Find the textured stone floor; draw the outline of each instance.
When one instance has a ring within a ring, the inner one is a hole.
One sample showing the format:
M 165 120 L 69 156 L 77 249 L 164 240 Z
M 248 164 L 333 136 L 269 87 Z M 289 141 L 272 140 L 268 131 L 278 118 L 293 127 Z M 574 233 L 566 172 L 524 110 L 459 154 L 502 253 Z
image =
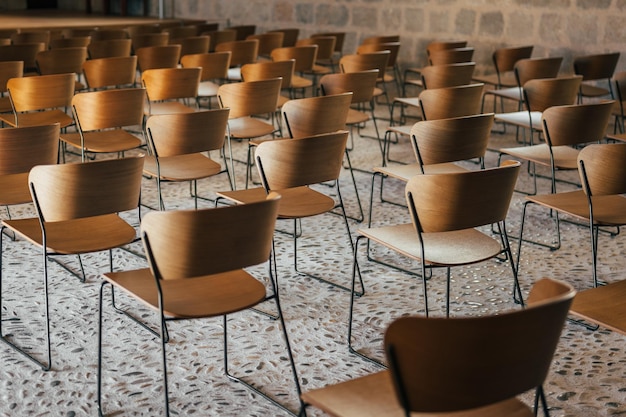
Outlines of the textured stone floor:
M 57 265 L 51 262 L 50 298 L 51 306 L 53 369 L 46 373 L 0 343 L 0 416 L 96 416 L 97 321 L 100 274 L 108 270 L 106 254 L 83 256 L 88 281 L 81 283 Z M 283 233 L 277 233 L 277 258 L 282 304 L 303 390 L 307 390 L 377 371 L 377 367 L 349 353 L 346 344 L 348 293 L 294 272 L 291 237 Z M 210 416 L 281 416 L 287 414 L 223 376 L 221 339 L 223 332 L 221 319 L 171 323 L 171 341 L 167 344 L 172 415 Z M 610 416 L 626 414 L 626 355 L 623 336 L 602 329 L 594 332 L 567 322 L 545 388 L 553 417 Z M 105 360 L 104 407 L 109 416 L 155 416 L 163 413 L 159 340 L 112 310 L 107 301 L 105 314 L 104 351 Z M 298 405 L 277 323 L 248 310 L 230 317 L 231 367 L 296 410 Z M 43 355 L 41 254 L 25 242 L 4 240 L 2 327 L 37 355 Z M 382 359 L 381 338 L 386 325 L 397 316 L 423 312 L 421 280 L 360 258 L 367 292 L 356 304 L 355 344 Z M 525 244 L 521 255 L 520 278 L 525 294 L 535 280 L 545 276 L 566 280 L 579 289 L 591 287 L 588 230 L 569 224 L 562 225 L 562 247 L 556 251 Z M 512 280 L 509 266 L 496 260 L 453 270 L 451 310 L 454 316 L 489 314 L 519 308 L 511 299 Z M 345 228 L 340 217 L 332 214 L 302 221 L 303 238 L 299 245 L 301 268 L 347 286 L 350 282 L 351 257 Z M 600 278 L 608 282 L 623 279 L 625 237 L 600 235 Z M 381 163 L 377 143 L 355 133 L 352 165 L 367 171 Z M 374 199 L 373 222 L 382 225 L 409 220 L 404 208 Z M 552 222 L 544 210 L 535 209 L 528 213 L 528 235 L 550 242 Z M 185 184 L 168 184 L 164 187 L 167 209 L 194 207 Z M 444 315 L 444 277 L 438 273 L 430 280 L 429 291 L 432 314 Z M 349 214 L 357 214 L 356 198 L 347 169 L 343 171 L 340 183 Z M 145 266 L 145 261 L 125 251 L 114 251 L 116 270 Z M 354 173 L 365 212 L 369 212 L 371 173 Z M 507 225 L 514 235 L 518 231 L 523 194 L 514 194 Z M 200 190 L 207 196 L 229 187 L 224 175 L 200 182 Z M 392 158 L 409 161 L 414 157 L 405 137 L 392 146 Z M 156 206 L 155 181 L 145 178 L 142 202 Z M 385 196 L 402 202 L 403 184 L 386 181 Z M 119 296 L 119 303 L 136 309 L 147 322 L 156 323 L 154 313 Z M 514 144 L 513 134 L 492 136 L 492 148 Z M 409 267 L 415 266 L 398 256 L 373 247 L 376 254 Z M 32 207 L 26 206 L 10 210 L 14 217 L 33 215 Z M 518 186 L 522 188 L 530 186 L 527 173 L 522 169 Z M 351 239 L 362 225 L 350 219 Z M 245 156 L 246 144 L 235 144 L 235 154 Z M 236 165 L 238 184 L 243 184 L 243 165 Z M 253 269 L 260 278 L 266 277 L 266 265 Z M 488 152 L 487 166 L 496 164 L 497 154 Z M 539 179 L 540 193 L 549 191 L 548 181 Z M 289 231 L 293 223 L 280 221 L 278 228 Z M 572 173 L 563 173 L 562 178 L 576 179 Z M 333 194 L 333 189 L 323 186 L 319 189 Z M 558 183 L 560 191 L 572 187 Z M 310 415 L 324 415 L 310 408 Z M 523 397 L 531 404 L 531 393 Z M 66 258 L 75 265 L 75 257 Z

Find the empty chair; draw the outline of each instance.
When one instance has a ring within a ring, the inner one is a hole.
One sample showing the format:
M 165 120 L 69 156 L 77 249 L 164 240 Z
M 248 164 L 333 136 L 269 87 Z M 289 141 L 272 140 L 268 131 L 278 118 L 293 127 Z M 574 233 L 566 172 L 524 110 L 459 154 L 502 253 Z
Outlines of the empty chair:
M 439 51 L 450 49 L 458 49 L 467 47 L 467 41 L 459 40 L 453 41 L 434 41 L 429 43 L 425 49 L 427 62 L 431 65 L 430 56 L 437 53 Z M 406 85 L 414 85 L 421 88 L 422 87 L 420 74 L 423 68 L 421 67 L 407 67 L 404 72 L 402 96 L 406 96 Z M 417 75 L 417 78 L 410 78 L 410 75 Z M 457 64 L 464 61 L 457 60 Z M 443 54 L 442 57 L 446 57 L 448 55 Z
M 314 78 L 314 83 L 316 86 L 318 77 L 334 72 L 332 65 L 332 59 L 334 55 L 336 38 L 332 36 L 321 37 L 323 36 L 317 36 L 298 40 L 295 46 L 317 45 L 317 50 L 316 59 L 313 65 L 312 69 L 305 71 L 305 74 L 311 74 Z
M 204 54 L 191 54 L 182 56 L 180 61 L 183 68 L 198 67 L 202 69 L 201 77 L 198 89 L 198 105 L 201 105 L 203 101 L 208 101 L 208 107 L 212 108 L 212 99 L 217 97 L 217 91 L 220 84 L 227 80 L 228 76 L 228 70 L 230 63 L 231 51 L 225 51 L 223 52 L 212 52 Z
M 8 81 L 7 86 L 13 109 L 13 113 L 0 114 L 0 121 L 15 127 L 21 127 L 59 123 L 62 129 L 74 123 L 72 116 L 67 114 L 74 93 L 75 83 L 75 74 L 68 73 L 64 74 L 47 75 L 13 78 Z
M 106 88 L 120 88 L 134 85 L 137 71 L 137 55 L 122 57 L 114 57 L 94 59 L 87 60 L 83 65 L 83 73 L 88 89 L 95 90 Z
M 111 57 L 130 56 L 132 47 L 132 39 L 112 39 L 110 40 L 92 40 L 88 46 L 89 58 L 94 59 Z
M 197 180 L 214 176 L 225 172 L 231 180 L 225 153 L 223 161 L 225 168 L 221 167 L 220 163 L 212 159 L 209 153 L 213 151 L 221 152 L 224 146 L 229 109 L 217 109 L 190 113 L 163 114 L 149 117 L 146 123 L 146 130 L 147 140 L 153 155 L 147 157 L 144 166 L 144 173 L 156 179 L 160 210 L 165 210 L 162 189 L 162 182 L 173 182 L 190 181 L 190 190 L 194 200 L 195 208 L 198 209 L 198 201 Z
M 169 34 L 166 32 L 159 33 L 142 33 L 131 36 L 132 42 L 132 49 L 135 54 L 138 49 L 145 47 L 156 46 L 164 46 L 168 44 L 169 40 Z
M 255 39 L 251 39 L 247 40 L 238 40 L 230 42 L 224 42 L 220 43 L 215 46 L 215 51 L 218 52 L 231 51 L 230 67 L 228 74 L 228 79 L 231 81 L 241 81 L 240 67 L 243 65 L 256 62 L 258 58 L 258 53 L 259 41 Z
M 143 72 L 147 70 L 159 68 L 177 68 L 181 54 L 181 44 L 173 44 L 175 45 L 156 46 L 140 48 L 136 52 L 138 63 L 138 67 L 139 71 Z
M 163 358 L 163 392 L 165 403 L 165 415 L 170 415 L 168 376 L 166 349 L 169 330 L 175 321 L 223 316 L 224 373 L 232 380 L 239 382 L 285 410 L 292 411 L 248 382 L 250 375 L 240 379 L 230 368 L 228 359 L 230 355 L 239 357 L 242 352 L 229 352 L 228 344 L 229 338 L 228 321 L 230 314 L 251 308 L 265 301 L 273 301 L 277 309 L 285 345 L 288 366 L 295 385 L 295 393 L 300 394 L 300 387 L 274 277 L 271 269 L 269 279 L 272 295 L 266 296 L 266 284 L 259 280 L 244 268 L 267 263 L 271 256 L 274 228 L 281 198 L 278 194 L 272 193 L 248 204 L 200 210 L 175 210 L 148 213 L 142 220 L 141 230 L 149 267 L 104 275 L 105 283 L 101 286 L 99 334 L 103 335 L 103 292 L 108 285 L 144 305 L 158 315 L 160 341 Z M 103 353 L 104 339 L 100 336 L 98 351 L 98 409 L 101 414 L 105 413 L 103 401 L 103 369 L 114 357 L 119 358 L 120 352 Z M 267 335 L 266 324 L 259 324 L 258 330 Z M 250 316 L 243 319 L 250 325 Z
M 391 323 L 385 332 L 384 343 L 385 353 L 390 369 L 303 393 L 302 397 L 305 402 L 337 417 L 370 416 L 447 415 L 462 415 L 468 417 L 503 415 L 529 417 L 537 415 L 516 396 L 533 389 L 542 403 L 545 417 L 549 416 L 542 385 L 545 381 L 567 317 L 568 310 L 576 293 L 570 285 L 550 279 L 542 279 L 533 285 L 528 300 L 529 308 L 490 316 L 436 319 L 413 316 L 400 318 Z
M 0 61 L 0 113 L 12 112 L 12 106 L 8 95 L 7 86 L 9 79 L 23 77 L 24 61 Z
M 571 191 L 527 196 L 522 211 L 522 221 L 519 234 L 520 238 L 520 244 L 518 250 L 518 260 L 521 252 L 527 206 L 531 204 L 538 205 L 550 211 L 555 218 L 556 232 L 558 241 L 555 249 L 560 247 L 559 215 L 567 216 L 588 225 L 591 244 L 592 287 L 598 287 L 599 283 L 597 269 L 597 261 L 599 250 L 599 230 L 603 227 L 622 226 L 626 224 L 626 200 L 623 195 L 626 191 L 626 143 L 617 144 L 592 144 L 585 147 L 578 155 L 578 168 L 582 185 L 582 189 Z
M 611 80 L 620 57 L 620 52 L 613 53 L 590 55 L 575 57 L 573 64 L 575 74 L 583 76 L 579 94 L 579 102 L 584 98 L 608 96 L 611 98 L 615 98 L 613 93 Z
M 191 36 L 187 37 L 170 39 L 169 44 L 178 44 L 181 46 L 180 55 L 181 57 L 186 55 L 193 54 L 207 53 L 209 50 L 210 37 L 206 36 Z
M 283 47 L 284 33 L 282 32 L 265 32 L 267 33 L 257 34 L 251 35 L 247 37 L 248 40 L 253 39 L 257 39 L 259 42 L 258 51 L 258 55 L 267 58 L 269 58 L 273 49 Z
M 399 42 L 401 36 L 397 35 L 373 35 L 375 36 L 371 36 L 364 38 L 361 43 L 362 44 L 371 44 L 382 43 L 395 42 Z
M 515 87 L 517 84 L 515 77 L 514 70 L 516 63 L 522 59 L 527 59 L 531 57 L 534 48 L 533 45 L 526 45 L 524 46 L 504 47 L 495 49 L 492 55 L 492 60 L 494 65 L 495 73 L 492 73 L 474 76 L 474 81 L 481 82 L 485 84 L 490 85 L 497 89 L 509 87 Z
M 271 32 L 279 32 L 283 33 L 283 47 L 295 46 L 299 36 L 300 28 L 285 28 L 281 29 L 276 29 Z
M 143 108 L 146 94 L 144 88 L 133 88 L 129 89 L 115 89 L 80 93 L 75 95 L 72 100 L 72 107 L 78 132 L 74 133 L 63 133 L 60 138 L 64 143 L 79 149 L 84 162 L 87 153 L 115 153 L 122 154 L 126 151 L 137 148 L 143 144 L 141 138 L 131 133 L 126 129 L 133 128 L 141 131 L 143 119 Z
M 623 301 L 626 294 L 626 280 L 621 280 L 593 288 L 586 289 L 578 292 L 571 307 L 570 313 L 578 317 L 586 322 L 594 323 L 596 326 L 588 326 L 595 330 L 601 326 L 613 331 L 626 335 L 626 323 L 624 319 L 626 315 L 625 306 Z
M 90 33 L 90 37 L 95 41 L 104 40 L 108 40 L 129 39 L 129 34 L 125 29 L 109 28 L 98 28 Z
M 11 37 L 12 44 L 37 43 L 44 43 L 44 49 L 48 49 L 49 44 L 50 40 L 50 30 L 22 30 L 17 33 L 12 34 Z
M 42 42 L 35 42 L 33 43 L 29 43 L 14 45 L 4 45 L 0 46 L 0 61 L 24 61 L 24 73 L 36 73 L 36 56 L 38 52 L 45 50 L 45 44 Z
M 18 237 L 32 243 L 43 252 L 43 283 L 36 288 L 43 288 L 44 298 L 42 317 L 45 321 L 45 336 L 38 342 L 46 351 L 46 359 L 42 361 L 31 349 L 19 345 L 3 334 L 2 340 L 46 370 L 51 368 L 50 318 L 49 287 L 49 273 L 47 265 L 52 256 L 109 251 L 109 262 L 112 269 L 112 250 L 136 241 L 136 230 L 118 214 L 138 209 L 142 175 L 143 155 L 137 157 L 68 164 L 38 165 L 30 171 L 29 182 L 33 199 L 36 203 L 37 217 L 3 220 L 1 228 L 10 230 Z M 1 240 L 5 233 L 0 233 Z
M 373 96 L 378 97 L 384 95 L 387 103 L 390 103 L 389 97 L 385 88 L 384 77 L 391 54 L 391 51 L 387 50 L 383 50 L 383 51 L 345 55 L 340 58 L 339 65 L 341 72 L 355 72 L 376 69 L 378 70 L 378 76 L 377 83 L 382 83 L 382 88 L 377 87 Z
M 145 115 L 162 114 L 184 112 L 194 112 L 197 108 L 197 102 L 198 88 L 202 69 L 198 67 L 192 68 L 162 68 L 146 70 L 142 74 L 142 84 L 146 89 L 146 93 L 148 100 L 144 111 Z
M 295 60 L 280 61 L 272 61 L 252 63 L 242 66 L 241 71 L 243 81 L 256 81 L 277 78 L 282 78 L 281 91 L 291 92 L 292 81 L 295 65 Z M 278 99 L 277 110 L 281 110 L 282 106 L 291 98 L 281 94 Z
M 75 36 L 77 37 L 60 38 L 50 39 L 50 49 L 60 48 L 75 47 L 87 47 L 91 41 L 91 36 Z
M 87 47 L 69 47 L 67 48 L 58 48 L 45 51 L 40 51 L 36 56 L 36 62 L 39 73 L 42 75 L 74 73 L 76 77 L 75 90 L 78 91 L 84 89 L 85 85 L 80 81 L 83 70 L 83 65 L 87 58 Z
M 236 39 L 234 40 L 245 40 L 250 36 L 255 34 L 256 30 L 256 25 L 237 25 L 235 26 L 230 26 L 228 29 L 236 32 Z
M 202 32 L 200 34 L 209 36 L 210 40 L 209 52 L 214 52 L 217 45 L 224 42 L 231 42 L 236 40 L 236 33 L 234 30 L 224 29 L 222 30 L 218 30 L 212 31 Z
M 343 54 L 344 45 L 346 34 L 346 32 L 320 32 L 312 34 L 311 37 L 315 37 L 320 36 L 324 37 L 327 36 L 331 36 L 335 37 L 335 50 L 332 61 L 333 65 L 338 65 L 339 60 Z
M 382 82 L 387 83 L 395 83 L 399 94 L 401 92 L 400 77 L 400 72 L 397 60 L 399 55 L 399 51 L 401 44 L 397 41 L 392 42 L 374 42 L 361 44 L 357 49 L 357 54 L 370 53 L 387 50 L 390 51 L 386 69 L 382 77 Z
M 301 90 L 303 98 L 306 94 L 306 89 L 309 88 L 314 89 L 314 83 L 312 79 L 306 78 L 302 75 L 312 70 L 316 60 L 318 45 L 304 45 L 302 46 L 298 46 L 277 48 L 272 51 L 271 57 L 273 61 L 295 60 L 294 70 L 294 74 L 292 77 L 291 87 L 294 93 L 293 97 L 295 97 L 295 91 Z
M 198 31 L 196 25 L 185 25 L 181 26 L 175 26 L 164 28 L 162 32 L 168 33 L 170 39 L 189 37 L 198 35 Z

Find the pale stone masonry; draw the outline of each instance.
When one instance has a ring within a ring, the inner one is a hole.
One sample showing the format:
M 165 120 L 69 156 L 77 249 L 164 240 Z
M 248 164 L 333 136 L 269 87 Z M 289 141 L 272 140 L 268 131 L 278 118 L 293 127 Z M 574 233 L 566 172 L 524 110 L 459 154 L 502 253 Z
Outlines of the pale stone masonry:
M 564 56 L 563 72 L 572 72 L 572 57 L 579 55 L 626 50 L 626 0 L 361 0 L 170 0 L 165 2 L 165 17 L 205 19 L 233 25 L 256 24 L 258 32 L 279 28 L 296 27 L 301 28 L 301 37 L 324 31 L 347 31 L 344 53 L 352 53 L 364 37 L 380 34 L 399 34 L 401 38 L 400 61 L 403 66 L 422 66 L 425 62 L 425 46 L 432 40 L 466 39 L 476 50 L 474 57 L 478 73 L 492 70 L 491 53 L 496 48 L 509 45 L 533 44 L 535 48 L 533 56 Z M 59 8 L 84 10 L 85 0 L 59 0 Z M 151 15 L 157 16 L 159 0 L 151 0 Z M 626 70 L 626 56 L 620 59 L 617 70 Z M 94 11 L 101 10 L 101 0 L 92 0 Z

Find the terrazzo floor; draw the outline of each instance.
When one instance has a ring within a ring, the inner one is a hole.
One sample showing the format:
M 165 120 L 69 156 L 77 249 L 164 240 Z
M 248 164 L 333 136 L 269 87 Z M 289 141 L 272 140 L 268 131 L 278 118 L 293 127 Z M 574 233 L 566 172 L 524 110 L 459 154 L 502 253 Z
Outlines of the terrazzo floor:
M 96 416 L 97 323 L 100 276 L 108 267 L 106 253 L 83 256 L 87 274 L 86 283 L 81 283 L 56 264 L 50 263 L 50 286 L 53 368 L 47 373 L 0 343 L 0 416 Z M 282 305 L 303 391 L 378 371 L 377 367 L 348 352 L 346 341 L 349 293 L 294 272 L 291 237 L 281 232 L 276 234 L 276 249 Z M 221 318 L 170 323 L 171 341 L 167 344 L 172 415 L 223 416 L 283 416 L 288 414 L 223 376 L 221 339 L 223 331 Z M 626 414 L 626 358 L 624 336 L 602 329 L 593 332 L 570 322 L 566 323 L 545 387 L 553 417 L 613 416 Z M 105 341 L 104 408 L 108 416 L 163 416 L 160 346 L 158 339 L 114 311 L 107 302 L 105 314 Z M 299 407 L 277 323 L 255 312 L 247 311 L 230 316 L 231 366 L 295 410 Z M 43 356 L 42 289 L 41 254 L 27 242 L 4 240 L 2 327 L 38 355 Z M 367 292 L 356 304 L 355 344 L 382 359 L 381 338 L 387 324 L 399 315 L 423 313 L 422 280 L 360 258 Z M 590 248 L 587 229 L 569 224 L 562 224 L 562 247 L 555 251 L 524 243 L 520 265 L 520 280 L 525 295 L 534 281 L 545 276 L 566 280 L 579 289 L 591 287 Z M 512 280 L 509 266 L 497 260 L 453 270 L 451 314 L 455 316 L 489 314 L 519 308 L 511 299 Z M 314 272 L 342 285 L 350 285 L 351 258 L 348 239 L 340 216 L 329 214 L 301 221 L 303 235 L 299 244 L 301 269 Z M 355 131 L 352 165 L 367 172 L 354 172 L 364 209 L 368 214 L 372 167 L 381 163 L 378 144 Z M 599 277 L 608 283 L 623 278 L 626 237 L 600 235 Z M 406 208 L 378 201 L 376 192 L 372 212 L 373 224 L 387 224 L 409 221 Z M 552 221 L 544 210 L 532 209 L 528 215 L 528 236 L 550 242 Z M 166 207 L 170 209 L 194 207 L 185 184 L 167 184 L 164 188 Z M 433 315 L 444 315 L 445 279 L 438 273 L 429 282 L 430 303 Z M 349 214 L 357 214 L 355 194 L 348 170 L 343 170 L 340 183 Z M 123 250 L 114 251 L 116 270 L 143 267 L 146 261 Z M 524 195 L 515 192 L 506 224 L 514 235 L 518 229 Z M 215 191 L 229 189 L 225 174 L 199 182 L 202 195 L 213 196 Z M 414 155 L 405 137 L 392 146 L 392 157 L 410 162 Z M 142 202 L 156 206 L 155 180 L 144 178 Z M 402 202 L 404 185 L 390 180 L 385 182 L 385 196 Z M 494 149 L 516 143 L 511 128 L 506 135 L 494 134 L 490 147 Z M 119 296 L 118 302 L 136 309 L 147 322 L 157 323 L 154 313 Z M 375 253 L 391 261 L 414 267 L 398 256 L 374 247 Z M 34 215 L 29 205 L 11 209 L 13 217 Z M 518 187 L 526 189 L 530 184 L 526 170 L 521 171 Z M 235 142 L 235 154 L 243 158 L 248 145 Z M 486 157 L 486 166 L 495 166 L 498 154 L 490 151 Z M 244 176 L 244 165 L 236 164 L 236 178 L 241 186 Z M 549 192 L 548 180 L 539 179 L 539 192 Z M 350 219 L 351 239 L 362 224 Z M 266 266 L 252 268 L 259 278 L 266 277 Z M 291 230 L 291 222 L 279 222 L 278 229 Z M 576 179 L 575 173 L 561 173 L 561 178 Z M 322 185 L 319 190 L 334 194 L 334 189 Z M 309 416 L 325 415 L 309 407 Z M 559 191 L 572 187 L 559 182 Z M 525 394 L 524 400 L 531 404 L 532 394 Z M 361 133 L 372 134 L 371 124 Z M 212 207 L 212 202 L 201 202 L 202 207 Z M 136 213 L 130 213 L 129 219 L 136 222 Z M 513 251 L 517 253 L 517 242 L 513 240 Z M 379 105 L 378 115 L 386 115 Z

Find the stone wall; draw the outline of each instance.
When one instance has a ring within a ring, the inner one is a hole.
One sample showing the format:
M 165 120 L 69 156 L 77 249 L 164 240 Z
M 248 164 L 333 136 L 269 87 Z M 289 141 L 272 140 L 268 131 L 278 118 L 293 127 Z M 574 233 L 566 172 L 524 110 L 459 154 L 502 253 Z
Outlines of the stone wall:
M 624 51 L 617 68 L 626 70 L 626 0 L 321 0 L 175 0 L 166 0 L 165 16 L 213 20 L 234 25 L 256 23 L 258 32 L 279 28 L 300 27 L 302 38 L 320 31 L 347 31 L 344 53 L 352 53 L 363 38 L 378 34 L 399 34 L 401 38 L 401 63 L 405 65 L 423 65 L 425 61 L 425 46 L 432 40 L 466 39 L 476 50 L 477 73 L 492 70 L 491 53 L 495 48 L 507 45 L 535 44 L 533 57 L 564 55 L 563 72 L 571 72 L 572 57 L 577 55 L 615 51 Z M 151 14 L 157 15 L 158 0 L 152 0 Z

